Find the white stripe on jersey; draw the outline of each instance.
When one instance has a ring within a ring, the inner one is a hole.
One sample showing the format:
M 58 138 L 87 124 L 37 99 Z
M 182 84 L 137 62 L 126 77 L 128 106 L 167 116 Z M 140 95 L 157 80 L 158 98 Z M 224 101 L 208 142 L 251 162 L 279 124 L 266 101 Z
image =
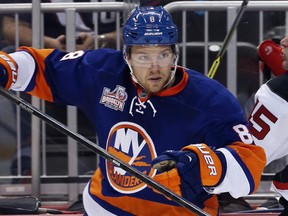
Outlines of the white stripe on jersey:
M 105 216 L 118 216 L 116 215 L 111 213 L 106 210 L 93 200 L 89 194 L 88 189 L 89 191 L 89 187 L 90 181 L 86 186 L 83 192 L 83 202 L 85 210 L 88 216 L 100 216 L 98 215 Z
M 224 148 L 219 148 L 221 149 L 217 149 L 217 151 L 221 151 L 224 155 L 226 159 L 227 163 L 226 162 L 227 166 L 226 174 L 222 182 L 219 186 L 215 187 L 213 191 L 213 194 L 217 194 L 221 193 L 228 192 L 235 198 L 241 197 L 242 196 L 246 196 L 250 191 L 250 184 L 242 168 L 232 154 L 228 150 Z
M 11 85 L 10 90 L 20 91 L 24 91 L 32 78 L 35 71 L 35 62 L 32 56 L 26 52 L 24 51 L 19 51 L 21 52 L 17 52 L 10 54 L 9 55 L 14 59 L 18 66 L 18 70 L 17 81 L 13 84 Z

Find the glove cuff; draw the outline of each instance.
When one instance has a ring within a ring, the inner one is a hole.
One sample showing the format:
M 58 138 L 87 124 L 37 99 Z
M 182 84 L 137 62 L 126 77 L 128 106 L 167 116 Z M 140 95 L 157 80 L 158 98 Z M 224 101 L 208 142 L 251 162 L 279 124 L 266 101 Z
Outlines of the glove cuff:
M 197 154 L 199 161 L 200 173 L 202 184 L 205 187 L 212 187 L 218 184 L 221 178 L 222 174 L 222 164 L 219 158 L 214 151 L 211 150 L 206 144 L 202 143 L 203 144 L 193 144 L 185 147 L 181 149 L 183 150 L 187 150 L 192 151 Z
M 7 73 L 4 75 L 7 76 L 7 81 L 5 86 L 2 86 L 6 88 L 4 89 L 9 89 L 12 83 L 16 82 L 18 73 L 18 67 L 16 63 L 7 53 L 3 52 L 0 51 L 0 63 L 3 68 Z M 5 77 L 1 78 L 4 79 Z

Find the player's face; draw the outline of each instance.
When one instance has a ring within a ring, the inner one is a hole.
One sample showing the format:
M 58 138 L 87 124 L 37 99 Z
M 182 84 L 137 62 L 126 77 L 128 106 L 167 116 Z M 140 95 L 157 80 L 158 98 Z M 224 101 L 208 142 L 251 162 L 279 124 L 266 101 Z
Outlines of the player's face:
M 175 56 L 172 51 L 171 46 L 132 46 L 130 55 L 128 60 L 130 65 L 132 66 L 134 75 L 142 86 L 151 93 L 156 93 L 162 90 L 164 86 L 170 78 L 171 70 Z
M 282 45 L 283 49 L 282 48 L 283 61 L 282 65 L 284 69 L 288 70 L 288 36 L 285 37 L 285 38 L 281 40 L 280 44 Z

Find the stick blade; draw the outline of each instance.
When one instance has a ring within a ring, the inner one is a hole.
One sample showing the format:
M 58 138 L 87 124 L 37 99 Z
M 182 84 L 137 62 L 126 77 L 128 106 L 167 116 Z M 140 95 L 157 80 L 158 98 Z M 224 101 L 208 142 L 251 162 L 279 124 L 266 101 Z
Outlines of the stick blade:
M 212 79 L 213 79 L 218 68 L 220 64 L 220 56 L 218 56 L 214 61 L 209 71 L 207 76 Z
M 40 206 L 40 202 L 36 197 L 30 196 L 26 197 L 25 195 L 25 197 L 9 198 L 0 198 L 0 213 L 3 214 L 13 215 L 14 214 L 33 214 L 37 213 Z

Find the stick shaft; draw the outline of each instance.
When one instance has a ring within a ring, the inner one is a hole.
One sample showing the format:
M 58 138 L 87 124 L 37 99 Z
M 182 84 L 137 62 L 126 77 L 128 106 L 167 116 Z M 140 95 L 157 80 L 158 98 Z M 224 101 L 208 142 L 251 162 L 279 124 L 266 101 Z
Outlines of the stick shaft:
M 207 76 L 211 78 L 213 78 L 220 64 L 222 57 L 223 57 L 233 35 L 238 26 L 241 19 L 248 4 L 249 0 L 243 0 L 241 7 L 230 29 L 224 40 L 223 44 L 217 55 L 215 60 L 214 60 L 212 65 L 209 71 Z
M 158 191 L 162 194 L 170 198 L 177 203 L 198 215 L 202 215 L 209 216 L 209 214 L 204 211 L 193 204 L 189 202 L 182 197 L 179 196 L 167 188 L 158 183 L 149 177 L 143 174 L 138 170 L 131 166 L 125 163 L 108 152 L 99 146 L 95 144 L 81 135 L 70 130 L 63 124 L 56 120 L 50 116 L 42 112 L 38 109 L 34 107 L 26 101 L 7 91 L 4 88 L 0 87 L 0 94 L 19 106 L 21 108 L 27 112 L 36 116 L 56 129 L 66 135 L 74 139 L 78 142 L 92 151 L 98 154 L 102 157 L 111 162 L 116 166 L 119 167 L 128 172 L 132 175 L 136 177 Z

